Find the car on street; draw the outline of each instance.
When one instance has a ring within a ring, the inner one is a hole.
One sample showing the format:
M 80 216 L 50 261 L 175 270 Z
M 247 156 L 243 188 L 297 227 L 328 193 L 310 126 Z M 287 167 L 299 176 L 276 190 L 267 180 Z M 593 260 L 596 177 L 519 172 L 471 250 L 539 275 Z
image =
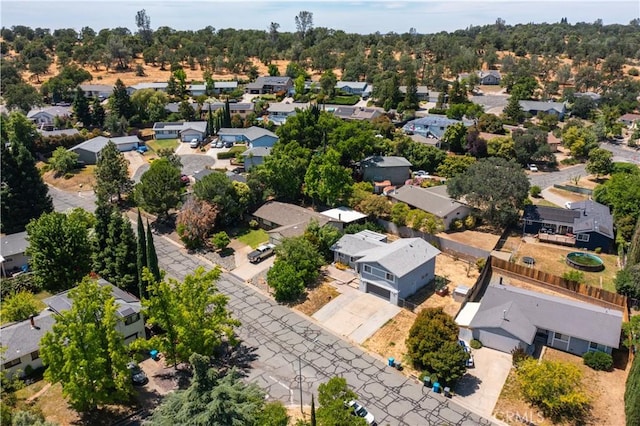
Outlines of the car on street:
M 131 375 L 131 379 L 134 386 L 143 386 L 147 384 L 149 380 L 147 376 L 137 363 L 133 362 L 128 362 L 127 367 Z
M 529 170 L 533 172 L 538 172 L 539 170 L 536 164 L 529 164 L 528 167 Z
M 202 143 L 196 138 L 195 138 L 191 140 L 190 145 L 191 148 L 196 148 L 200 147 L 200 143 Z
M 367 411 L 365 407 L 362 404 L 355 400 L 353 400 L 344 403 L 346 407 L 352 410 L 352 415 L 364 418 L 368 425 L 376 425 L 374 415 Z

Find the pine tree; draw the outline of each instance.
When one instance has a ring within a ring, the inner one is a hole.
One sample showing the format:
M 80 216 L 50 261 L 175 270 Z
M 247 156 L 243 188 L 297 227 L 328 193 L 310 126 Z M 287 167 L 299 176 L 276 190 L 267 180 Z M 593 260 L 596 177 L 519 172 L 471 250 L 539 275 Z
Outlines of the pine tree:
M 225 104 L 223 108 L 223 120 L 222 127 L 226 128 L 230 128 L 231 126 L 231 119 L 230 106 L 228 96 L 226 100 L 225 99 Z
M 156 282 L 158 282 L 162 279 L 158 264 L 158 260 L 153 239 L 152 230 L 147 219 L 147 233 L 146 237 L 147 247 L 147 266 L 149 270 L 153 276 Z
M 89 127 L 92 122 L 92 117 L 91 112 L 89 106 L 89 102 L 86 96 L 84 91 L 79 87 L 77 87 L 75 96 L 72 104 L 73 110 L 77 120 L 82 123 L 84 127 Z
M 113 93 L 111 99 L 111 109 L 113 114 L 118 117 L 125 117 L 127 120 L 131 118 L 133 110 L 131 102 L 129 93 L 127 92 L 126 87 L 122 81 L 118 79 L 115 84 Z
M 105 147 L 100 152 L 95 171 L 96 184 L 95 185 L 95 192 L 99 202 L 110 203 L 112 202 L 113 197 L 117 197 L 118 203 L 123 196 L 131 192 L 134 185 L 129 177 L 128 162 L 113 142 L 109 141 Z
M 38 218 L 41 214 L 53 211 L 53 205 L 52 200 L 48 193 L 48 189 L 36 167 L 35 161 L 28 149 L 21 143 L 13 142 L 8 148 L 3 144 L 0 149 L 1 165 L 0 206 L 0 231 L 7 234 L 24 231 L 27 223 L 34 218 Z
M 100 128 L 104 128 L 105 118 L 105 111 L 99 99 L 100 98 L 95 97 L 93 101 L 92 108 L 91 122 L 93 126 Z
M 118 214 L 114 216 L 121 220 L 113 222 L 120 225 L 118 230 L 114 224 L 114 233 L 118 233 L 118 243 L 116 247 L 114 260 L 115 282 L 117 286 L 133 294 L 138 291 L 137 262 L 136 256 L 137 252 L 136 239 L 130 221 L 126 215 Z
M 101 275 L 106 268 L 107 262 L 106 256 L 109 233 L 109 226 L 114 209 L 112 205 L 102 202 L 98 202 L 95 212 L 96 222 L 94 229 L 94 236 L 92 240 L 93 244 L 93 254 L 92 258 L 93 264 L 93 270 L 97 273 Z
M 137 227 L 137 262 L 138 284 L 138 294 L 140 299 L 146 296 L 145 286 L 143 280 L 143 270 L 147 265 L 146 242 L 144 225 L 142 221 L 140 210 L 138 208 Z
M 216 131 L 214 118 L 211 106 L 209 102 L 209 106 L 207 118 L 207 136 L 212 136 Z

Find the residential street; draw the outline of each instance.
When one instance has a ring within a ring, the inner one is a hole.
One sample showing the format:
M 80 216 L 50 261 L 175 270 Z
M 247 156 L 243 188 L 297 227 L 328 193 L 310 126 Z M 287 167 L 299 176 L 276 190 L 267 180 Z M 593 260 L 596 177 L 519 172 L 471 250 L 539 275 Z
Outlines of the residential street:
M 302 373 L 303 404 L 310 405 L 311 393 L 317 394 L 318 385 L 336 375 L 343 376 L 358 394 L 363 403 L 374 414 L 378 424 L 421 426 L 427 424 L 488 425 L 493 423 L 468 411 L 455 401 L 433 393 L 427 388 L 387 366 L 385 360 L 372 357 L 356 347 L 332 334 L 309 320 L 285 307 L 279 305 L 229 273 L 223 273 L 218 284 L 220 291 L 229 296 L 229 305 L 233 313 L 242 323 L 238 333 L 245 347 L 245 358 L 250 366 L 246 371 L 248 380 L 256 382 L 269 393 L 270 397 L 295 406 L 300 405 L 300 365 Z M 161 266 L 169 276 L 182 279 L 200 265 L 209 269 L 213 266 L 207 261 L 195 255 L 190 255 L 182 248 L 165 238 L 156 236 L 155 244 Z M 51 188 L 50 192 L 57 210 L 64 210 L 77 205 L 92 210 L 93 199 L 84 194 L 67 193 Z

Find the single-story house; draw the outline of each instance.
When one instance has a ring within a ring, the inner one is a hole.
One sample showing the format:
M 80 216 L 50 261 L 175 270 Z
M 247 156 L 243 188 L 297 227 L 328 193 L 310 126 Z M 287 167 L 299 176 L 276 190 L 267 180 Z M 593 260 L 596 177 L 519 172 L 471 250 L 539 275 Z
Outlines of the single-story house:
M 342 81 L 338 81 L 335 86 L 335 89 L 351 95 L 357 95 L 361 96 L 366 88 L 368 86 L 366 82 Z
M 155 91 L 159 91 L 166 92 L 168 87 L 168 82 L 141 82 L 143 83 L 138 83 L 134 85 L 127 87 L 127 91 L 130 95 L 134 93 L 138 90 L 147 89 L 152 89 Z
M 383 115 L 384 111 L 382 108 L 372 107 L 338 106 L 340 107 L 335 108 L 333 112 L 335 116 L 344 120 L 372 120 Z
M 454 124 L 460 123 L 462 121 L 447 118 L 443 116 L 433 115 L 428 115 L 428 116 L 409 121 L 401 128 L 407 135 L 416 134 L 429 138 L 441 139 L 448 127 Z M 469 125 L 474 124 L 471 122 L 465 122 L 465 125 Z
M 357 266 L 356 261 L 361 257 L 360 253 L 366 250 L 377 247 L 383 246 L 387 244 L 387 237 L 383 234 L 368 230 L 364 230 L 354 234 L 344 234 L 331 248 L 334 254 L 334 262 L 340 263 L 344 265 L 348 265 L 351 269 L 357 270 Z
M 524 100 L 520 100 L 519 103 L 523 111 L 532 115 L 532 116 L 536 116 L 538 113 L 542 112 L 550 114 L 557 116 L 559 120 L 563 119 L 566 112 L 566 104 L 563 102 L 548 102 L 540 101 Z
M 165 110 L 169 113 L 179 113 L 180 109 L 181 102 L 170 102 L 165 105 Z M 199 108 L 199 104 L 196 102 L 188 102 L 192 109 L 197 113 L 197 112 Z
M 19 370 L 23 372 L 29 366 L 34 369 L 43 366 L 42 361 L 39 355 L 40 340 L 47 332 L 52 330 L 57 315 L 71 308 L 72 302 L 68 296 L 69 290 L 43 300 L 48 307 L 43 311 L 29 320 L 9 324 L 2 327 L 0 334 L 0 344 L 6 350 L 3 356 L 2 369 L 12 375 Z M 141 312 L 141 303 L 136 297 L 100 278 L 97 283 L 102 287 L 110 287 L 117 308 L 116 315 L 120 318 L 116 325 L 116 330 L 123 336 L 125 344 L 129 344 L 138 338 L 146 338 L 144 322 Z
M 387 180 L 393 185 L 400 185 L 405 183 L 405 181 L 411 177 L 410 167 L 412 166 L 410 162 L 403 157 L 393 156 L 371 156 L 360 161 L 358 165 L 362 180 L 372 182 L 377 182 Z
M 626 126 L 630 128 L 634 128 L 636 126 L 640 123 L 640 114 L 628 113 L 623 115 L 617 120 L 621 122 Z
M 49 107 L 35 108 L 30 110 L 26 117 L 37 125 L 53 125 L 56 117 L 63 118 L 71 116 L 71 106 L 47 106 Z
M 368 84 L 364 90 L 363 91 L 361 97 L 365 100 L 370 98 L 372 94 L 374 86 L 372 84 Z
M 554 132 L 549 132 L 547 138 L 547 143 L 549 146 L 550 150 L 554 153 L 559 151 L 559 147 L 562 143 L 562 139 L 557 137 L 552 133 Z
M 515 287 L 503 284 L 489 284 L 480 302 L 466 304 L 456 318 L 456 322 L 461 328 L 461 335 L 479 340 L 485 346 L 508 353 L 517 347 L 531 353 L 535 350 L 535 343 L 548 346 L 580 356 L 589 351 L 601 351 L 611 354 L 613 348 L 619 348 L 622 320 L 622 312 L 615 309 L 601 307 L 593 304 Z
M 206 138 L 207 128 L 207 121 L 200 121 L 190 122 L 186 121 L 184 122 L 156 122 L 153 127 L 155 139 L 171 139 L 178 138 L 183 142 L 188 142 L 194 139 L 201 141 Z
M 335 208 L 331 209 L 321 212 L 322 215 L 327 217 L 330 221 L 331 225 L 334 226 L 342 231 L 344 228 L 346 226 L 357 223 L 361 223 L 369 216 L 350 208 L 343 206 Z
M 264 163 L 264 159 L 270 155 L 272 147 L 268 147 L 258 146 L 260 147 L 249 148 L 240 155 L 244 158 L 244 167 L 246 171 L 248 171 L 255 167 Z
M 215 82 L 214 83 L 214 94 L 230 93 L 238 88 L 238 82 L 236 81 L 217 81 Z
M 437 94 L 436 95 L 435 100 L 429 90 L 427 86 L 420 85 L 416 87 L 416 94 L 418 101 L 427 102 L 437 102 L 437 97 L 439 94 L 439 92 L 433 92 Z M 406 95 L 407 86 L 399 86 L 399 90 L 401 94 Z
M 12 234 L 4 235 L 0 237 L 0 276 L 5 277 L 13 275 L 14 273 L 23 271 L 28 268 L 29 258 L 25 253 L 28 246 L 27 235 L 26 231 Z
M 201 96 L 206 94 L 206 84 L 190 84 L 186 87 L 191 96 L 194 97 Z
M 229 110 L 232 117 L 238 114 L 242 119 L 246 118 L 248 114 L 254 113 L 254 104 L 250 103 L 230 102 L 229 105 Z M 206 118 L 209 112 L 209 108 L 213 113 L 224 107 L 225 103 L 221 102 L 214 102 L 212 103 L 204 103 L 200 109 L 201 118 Z
M 96 164 L 98 160 L 100 152 L 107 144 L 110 141 L 114 143 L 120 152 L 132 151 L 136 149 L 142 141 L 136 136 L 128 136 L 107 138 L 103 136 L 99 136 L 81 143 L 68 150 L 79 154 L 79 161 L 82 161 L 86 164 Z
M 481 85 L 499 85 L 501 81 L 501 73 L 496 70 L 478 70 L 474 72 L 478 77 Z M 459 79 L 462 80 L 469 77 L 470 73 L 460 73 L 458 76 Z
M 293 86 L 293 80 L 287 76 L 260 76 L 255 81 L 250 83 L 245 86 L 245 93 L 252 94 L 266 94 L 282 92 L 288 93 Z
M 114 86 L 110 85 L 100 84 L 80 84 L 79 86 L 84 92 L 86 97 L 102 99 L 108 98 L 113 92 Z
M 437 148 L 441 148 L 441 144 L 440 139 L 439 139 L 430 134 L 426 137 L 419 134 L 413 134 L 407 135 L 414 141 L 424 145 L 432 146 Z
M 252 126 L 248 128 L 221 128 L 218 132 L 218 136 L 223 142 L 247 143 L 250 148 L 263 147 L 273 147 L 278 140 L 278 138 L 276 134 L 264 128 L 256 126 Z
M 326 217 L 317 212 L 297 205 L 273 201 L 268 201 L 255 211 L 252 216 L 256 220 L 262 228 L 268 231 L 270 242 L 276 244 L 282 241 L 283 238 L 288 238 L 302 235 L 311 221 L 316 221 L 321 227 L 331 221 Z
M 523 232 L 531 234 L 537 234 L 538 238 L 542 241 L 573 246 L 580 248 L 592 250 L 599 248 L 607 253 L 611 248 L 615 237 L 613 225 L 613 219 L 608 207 L 591 200 L 570 203 L 570 208 L 561 208 L 531 205 L 525 206 L 523 218 Z
M 588 98 L 592 100 L 595 104 L 599 103 L 601 99 L 601 95 L 591 91 L 587 91 L 585 92 L 577 92 L 572 95 L 576 98 Z
M 466 205 L 448 196 L 446 189 L 446 185 L 442 185 L 429 188 L 424 188 L 414 185 L 405 185 L 388 193 L 387 196 L 395 202 L 403 202 L 411 207 L 419 209 L 432 214 L 442 220 L 446 229 L 450 229 L 452 222 L 457 219 L 463 219 L 471 213 L 472 209 Z
M 309 103 L 300 103 L 280 102 L 275 103 L 270 103 L 267 110 L 268 114 L 268 119 L 276 124 L 284 124 L 286 121 L 286 119 L 296 114 L 298 110 L 302 111 L 308 109 L 310 105 Z
M 69 129 L 62 129 L 44 130 L 42 127 L 38 129 L 38 131 L 43 137 L 55 137 L 68 136 L 72 136 L 76 135 L 80 133 L 77 129 L 73 128 Z
M 402 238 L 391 243 L 377 246 L 363 250 L 354 256 L 360 279 L 359 291 L 377 295 L 397 306 L 401 299 L 406 299 L 431 282 L 435 277 L 435 268 L 436 256 L 441 252 L 421 238 Z

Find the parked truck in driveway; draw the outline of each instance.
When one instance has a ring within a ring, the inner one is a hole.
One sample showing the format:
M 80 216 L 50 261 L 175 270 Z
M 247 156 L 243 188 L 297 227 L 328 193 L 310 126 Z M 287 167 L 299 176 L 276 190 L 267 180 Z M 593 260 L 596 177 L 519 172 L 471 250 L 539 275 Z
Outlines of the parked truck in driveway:
M 258 263 L 274 254 L 275 245 L 270 243 L 258 246 L 256 249 L 248 254 L 248 260 L 252 263 Z

